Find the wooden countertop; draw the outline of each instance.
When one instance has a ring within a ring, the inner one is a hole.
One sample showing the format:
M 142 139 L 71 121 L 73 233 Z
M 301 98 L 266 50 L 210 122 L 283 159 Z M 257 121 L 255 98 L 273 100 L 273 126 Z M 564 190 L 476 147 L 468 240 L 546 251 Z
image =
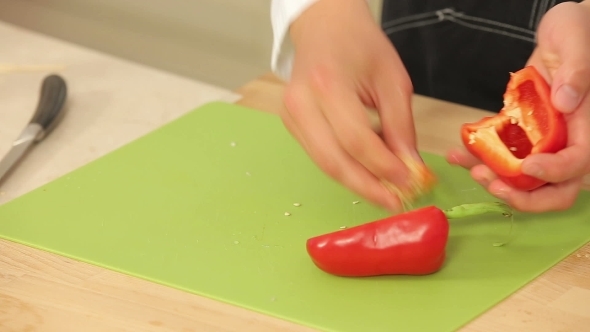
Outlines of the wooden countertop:
M 181 331 L 312 331 L 307 328 L 278 319 L 146 281 L 7 241 L 0 241 L 0 331 Z M 586 245 L 537 279 L 466 326 L 463 331 L 581 331 L 590 325 L 590 245 Z M 435 153 L 444 151 L 448 147 L 458 143 L 452 124 L 480 117 L 483 112 L 418 96 L 415 101 L 417 130 L 421 149 Z M 272 75 L 266 75 L 247 84 L 238 90 L 243 97 L 238 104 L 270 112 L 276 111 L 281 105 L 282 84 Z
M 307 328 L 245 309 L 198 296 L 84 263 L 7 241 L 0 241 L 0 332 L 25 331 L 173 331 L 178 332 L 201 331 L 312 331 Z M 586 245 L 528 285 L 466 326 L 463 331 L 583 331 L 590 325 L 590 245 Z M 459 143 L 455 124 L 480 118 L 485 112 L 417 96 L 414 101 L 415 115 L 420 148 L 427 152 L 441 153 L 451 146 Z M 243 97 L 238 104 L 273 113 L 282 106 L 281 97 L 283 86 L 273 75 L 265 75 L 245 85 L 237 91 Z M 210 87 L 211 91 L 219 93 L 219 99 L 225 99 L 224 94 Z M 197 85 L 188 85 L 186 89 L 197 88 Z M 167 84 L 175 79 L 167 77 Z

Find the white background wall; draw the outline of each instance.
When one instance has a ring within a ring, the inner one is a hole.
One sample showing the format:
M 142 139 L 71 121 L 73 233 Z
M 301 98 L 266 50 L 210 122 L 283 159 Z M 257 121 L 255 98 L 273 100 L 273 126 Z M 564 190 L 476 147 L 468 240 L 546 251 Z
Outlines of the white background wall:
M 272 35 L 270 23 L 270 0 L 0 0 L 0 20 L 27 28 L 138 62 L 232 89 L 237 87 L 269 70 Z M 371 5 L 376 18 L 379 14 L 382 0 L 371 0 Z

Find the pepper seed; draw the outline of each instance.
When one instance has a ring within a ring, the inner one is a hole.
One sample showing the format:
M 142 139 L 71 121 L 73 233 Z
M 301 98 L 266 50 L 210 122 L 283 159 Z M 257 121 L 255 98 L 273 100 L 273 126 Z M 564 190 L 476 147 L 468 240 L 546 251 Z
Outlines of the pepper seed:
M 284 214 L 285 216 L 289 216 L 292 215 L 288 212 L 285 212 Z
M 292 204 L 296 207 L 298 207 L 302 205 L 299 203 L 296 203 Z

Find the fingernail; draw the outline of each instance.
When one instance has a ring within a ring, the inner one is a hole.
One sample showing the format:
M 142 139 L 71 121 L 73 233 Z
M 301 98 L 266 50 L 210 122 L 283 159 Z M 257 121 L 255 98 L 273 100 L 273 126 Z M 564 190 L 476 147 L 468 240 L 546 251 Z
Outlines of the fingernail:
M 533 163 L 523 163 L 522 168 L 523 173 L 535 177 L 542 177 L 543 175 L 543 170 L 540 165 Z
M 499 189 L 492 194 L 498 198 L 502 199 L 506 199 L 508 197 L 509 193 L 509 189 L 507 188 L 501 188 Z
M 422 157 L 420 153 L 416 150 L 412 150 L 408 152 L 407 155 L 414 160 L 420 163 L 422 163 L 424 162 Z
M 449 156 L 449 162 L 451 162 L 453 164 L 459 164 L 460 162 L 459 158 L 458 158 L 457 154 L 453 153 L 452 152 Z
M 479 175 L 476 171 L 474 175 L 473 173 L 473 179 L 482 185 L 487 187 L 493 179 L 489 174 L 485 173 L 481 174 L 483 172 L 479 172 Z
M 569 113 L 573 111 L 577 108 L 580 101 L 580 96 L 570 85 L 565 84 L 560 86 L 557 90 L 555 94 L 554 103 L 557 108 L 561 111 L 565 113 Z

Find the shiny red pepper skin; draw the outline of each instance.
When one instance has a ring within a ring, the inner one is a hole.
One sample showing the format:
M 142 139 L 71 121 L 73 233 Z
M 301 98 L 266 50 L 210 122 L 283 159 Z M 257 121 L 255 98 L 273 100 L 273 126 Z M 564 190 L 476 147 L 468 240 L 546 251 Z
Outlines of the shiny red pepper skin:
M 435 273 L 441 268 L 445 260 L 449 229 L 448 219 L 441 209 L 433 206 L 429 206 L 339 231 L 310 238 L 306 243 L 307 251 L 315 265 L 322 270 L 330 274 L 347 277 L 363 277 L 383 275 L 423 275 Z
M 504 97 L 504 107 L 497 115 L 483 118 L 477 122 L 463 124 L 461 131 L 462 142 L 470 153 L 477 157 L 493 171 L 507 184 L 518 189 L 528 191 L 535 189 L 545 184 L 546 182 L 525 174 L 521 172 L 521 164 L 528 155 L 540 153 L 554 153 L 566 147 L 568 138 L 566 122 L 563 114 L 553 107 L 550 96 L 551 92 L 550 86 L 534 67 L 528 66 L 511 75 Z

